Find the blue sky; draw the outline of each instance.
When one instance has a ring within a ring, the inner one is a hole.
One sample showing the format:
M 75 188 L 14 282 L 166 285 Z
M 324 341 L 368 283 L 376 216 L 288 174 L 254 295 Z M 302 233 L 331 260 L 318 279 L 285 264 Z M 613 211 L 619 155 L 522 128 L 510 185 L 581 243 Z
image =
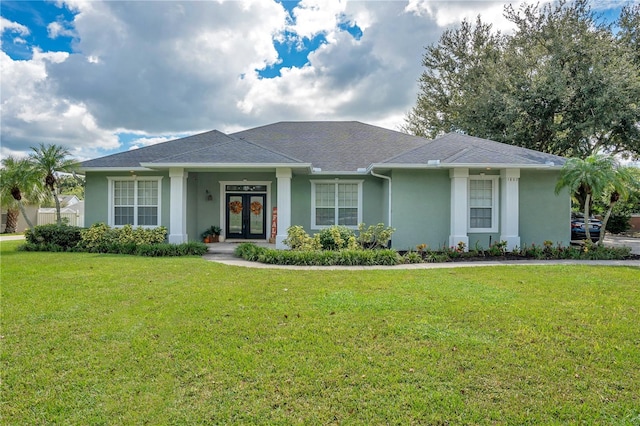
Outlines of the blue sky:
M 91 158 L 212 129 L 229 132 L 285 120 L 357 120 L 397 130 L 415 101 L 424 47 L 437 41 L 444 29 L 456 26 L 463 18 L 472 19 L 479 14 L 496 28 L 507 32 L 510 27 L 502 15 L 505 2 L 479 1 L 436 2 L 427 0 L 362 1 L 328 0 L 185 1 L 4 1 L 0 4 L 2 55 L 1 85 L 2 115 L 0 156 L 24 154 L 33 144 L 56 143 L 68 146 L 78 159 Z M 617 17 L 622 1 L 597 2 L 608 20 Z

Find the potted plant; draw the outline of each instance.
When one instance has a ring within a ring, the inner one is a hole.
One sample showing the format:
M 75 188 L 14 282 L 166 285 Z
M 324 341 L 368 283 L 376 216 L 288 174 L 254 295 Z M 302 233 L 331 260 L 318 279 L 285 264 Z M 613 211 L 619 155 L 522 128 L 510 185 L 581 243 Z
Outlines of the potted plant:
M 203 242 L 208 243 L 219 242 L 219 237 L 222 231 L 222 229 L 218 226 L 214 225 L 206 229 L 201 235 L 202 239 L 203 237 Z

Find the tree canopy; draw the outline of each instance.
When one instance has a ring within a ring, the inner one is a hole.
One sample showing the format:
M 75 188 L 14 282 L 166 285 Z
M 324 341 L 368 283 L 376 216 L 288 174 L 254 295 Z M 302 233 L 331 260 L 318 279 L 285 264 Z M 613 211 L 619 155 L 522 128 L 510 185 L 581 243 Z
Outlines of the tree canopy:
M 616 22 L 607 25 L 590 7 L 586 0 L 577 0 L 571 3 L 564 1 L 539 7 L 535 5 L 524 5 L 517 9 L 510 5 L 505 8 L 505 16 L 517 27 L 513 33 L 506 35 L 496 32 L 479 17 L 474 23 L 464 20 L 459 28 L 445 31 L 438 43 L 427 47 L 423 59 L 424 70 L 419 80 L 420 90 L 415 107 L 406 115 L 404 131 L 430 138 L 447 132 L 457 131 L 502 142 L 564 156 L 585 158 L 596 153 L 618 154 L 624 157 L 640 158 L 640 4 L 625 6 Z

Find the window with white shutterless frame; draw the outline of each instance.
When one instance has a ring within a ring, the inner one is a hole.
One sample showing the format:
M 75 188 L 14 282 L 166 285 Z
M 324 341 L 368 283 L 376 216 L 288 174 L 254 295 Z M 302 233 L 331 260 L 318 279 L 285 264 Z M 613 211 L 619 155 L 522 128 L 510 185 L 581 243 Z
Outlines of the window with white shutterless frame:
M 342 225 L 353 229 L 357 229 L 358 224 L 362 222 L 362 180 L 312 180 L 311 183 L 311 229 L 320 229 L 335 225 Z
M 468 202 L 469 214 L 468 232 L 473 233 L 491 233 L 498 232 L 498 202 L 499 176 L 469 176 L 469 198 Z
M 109 187 L 109 226 L 120 227 L 126 225 L 145 227 L 156 227 L 161 225 L 161 207 L 162 177 L 150 176 L 139 177 L 135 176 L 127 176 L 123 177 L 108 177 Z

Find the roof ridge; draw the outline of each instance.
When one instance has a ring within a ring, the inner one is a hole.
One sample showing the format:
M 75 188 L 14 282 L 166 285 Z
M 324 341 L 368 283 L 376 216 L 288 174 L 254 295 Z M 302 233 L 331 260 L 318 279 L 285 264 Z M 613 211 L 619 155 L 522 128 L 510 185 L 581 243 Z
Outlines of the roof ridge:
M 397 158 L 404 155 L 407 155 L 412 152 L 421 149 L 430 144 L 435 140 L 428 140 L 430 139 L 422 138 L 424 139 L 424 143 L 420 146 L 409 149 L 410 150 L 403 151 L 397 154 L 380 161 L 380 163 L 388 163 Z M 422 137 L 416 136 L 418 139 Z M 416 135 L 409 135 L 411 136 L 415 136 Z
M 183 155 L 188 153 L 192 153 L 207 149 L 214 145 L 220 145 L 231 142 L 231 141 L 227 142 L 221 142 L 210 144 L 206 146 L 199 148 L 186 151 L 182 151 L 179 153 L 171 155 L 165 157 L 161 157 L 154 160 L 151 162 L 161 162 L 162 160 L 166 160 L 176 156 Z M 236 140 L 229 135 L 216 129 L 210 131 L 196 134 L 181 139 L 186 139 L 193 136 L 203 135 L 202 134 L 215 132 L 229 139 Z M 176 142 L 180 140 L 180 139 L 175 139 L 177 140 L 167 141 L 168 142 Z
M 228 136 L 234 140 L 238 141 L 240 140 L 256 146 L 269 152 L 275 154 L 282 156 L 291 160 L 294 161 L 301 163 L 305 163 L 305 162 L 299 159 L 272 149 L 264 146 L 263 145 L 248 139 L 242 138 L 237 138 L 232 136 Z

